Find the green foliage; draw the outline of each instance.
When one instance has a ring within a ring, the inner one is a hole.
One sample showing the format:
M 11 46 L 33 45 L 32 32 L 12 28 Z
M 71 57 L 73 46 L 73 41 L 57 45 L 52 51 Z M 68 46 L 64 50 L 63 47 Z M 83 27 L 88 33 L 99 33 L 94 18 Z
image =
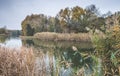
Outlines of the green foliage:
M 105 38 L 100 39 L 98 36 L 93 39 L 93 44 L 96 45 L 95 48 L 96 52 L 98 52 L 98 54 L 102 53 L 103 54 L 102 58 L 104 63 L 106 63 L 104 66 L 103 64 L 103 66 L 107 67 L 107 65 L 106 64 L 108 64 L 109 62 L 109 66 L 111 70 L 109 70 L 103 69 L 105 70 L 105 75 L 110 75 L 106 73 L 107 72 L 111 74 L 112 75 L 116 75 L 114 74 L 118 75 L 119 74 L 118 70 L 119 64 L 119 59 L 120 55 L 119 57 L 120 53 L 120 26 L 118 25 L 114 25 L 107 33 L 106 31 L 106 35 Z
M 48 17 L 42 14 L 38 15 L 35 14 L 35 15 L 32 14 L 31 16 L 27 16 L 22 22 L 21 24 L 22 26 L 22 32 L 24 36 L 27 29 L 26 28 L 26 27 L 29 23 L 30 27 L 34 29 L 34 32 L 31 33 L 34 33 L 30 35 L 32 35 L 38 32 L 48 32 L 46 31 L 55 32 L 53 31 L 58 32 L 60 32 L 59 21 L 57 18 L 58 17 Z
M 26 29 L 24 29 L 28 23 L 31 27 L 32 28 L 34 28 L 34 32 L 33 34 L 37 33 L 38 32 L 48 32 L 69 33 L 89 32 L 91 30 L 92 30 L 94 34 L 96 31 L 96 29 L 100 31 L 105 32 L 105 18 L 104 18 L 100 16 L 99 15 L 98 9 L 97 9 L 95 5 L 91 5 L 86 8 L 84 10 L 82 7 L 76 6 L 72 8 L 68 8 L 68 7 L 64 9 L 61 9 L 59 13 L 55 16 L 57 17 L 46 16 L 43 14 L 35 15 L 37 14 L 32 14 L 31 16 L 27 16 L 22 22 L 21 24 L 22 26 L 22 30 L 23 36 Z
M 8 30 L 10 36 L 15 37 L 19 37 L 17 36 L 21 35 L 21 30 Z
M 118 64 L 118 61 L 116 57 L 116 53 L 118 52 L 117 50 L 114 54 L 112 51 L 111 56 L 110 58 L 112 62 L 115 66 Z
M 87 24 L 85 17 L 84 18 L 85 13 L 84 9 L 78 6 L 72 8 L 71 9 L 69 8 L 61 9 L 62 10 L 58 13 L 58 17 L 60 21 L 60 25 L 63 30 L 63 32 L 68 32 L 66 33 L 73 32 L 86 32 L 86 28 L 85 28 Z
M 24 28 L 23 35 L 28 36 L 32 36 L 34 34 L 34 30 L 28 23 Z

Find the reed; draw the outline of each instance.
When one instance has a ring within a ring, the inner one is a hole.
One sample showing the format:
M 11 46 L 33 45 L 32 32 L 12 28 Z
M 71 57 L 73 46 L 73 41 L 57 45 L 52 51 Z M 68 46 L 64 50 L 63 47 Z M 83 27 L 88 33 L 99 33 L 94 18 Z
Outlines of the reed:
M 50 61 L 49 62 L 46 62 L 46 54 L 44 54 L 41 50 L 39 53 L 39 57 L 36 56 L 35 49 L 32 47 L 29 48 L 23 47 L 19 49 L 13 49 L 2 47 L 0 47 L 0 76 L 52 76 L 51 73 L 52 71 L 53 73 L 53 60 L 51 60 L 52 58 L 52 56 L 48 56 L 49 59 L 50 57 Z M 46 63 L 49 63 L 49 66 L 45 66 L 48 64 Z
M 34 76 L 34 65 L 35 67 L 34 63 L 35 61 L 33 52 L 31 48 L 29 49 L 25 48 L 21 48 L 22 50 L 13 49 L 9 49 L 2 47 L 0 47 L 0 76 Z
M 36 38 L 43 40 L 47 40 L 60 41 L 87 41 L 85 42 L 90 41 L 91 41 L 91 34 L 87 33 L 61 33 L 47 32 L 40 32 L 42 33 L 37 33 L 33 36 Z

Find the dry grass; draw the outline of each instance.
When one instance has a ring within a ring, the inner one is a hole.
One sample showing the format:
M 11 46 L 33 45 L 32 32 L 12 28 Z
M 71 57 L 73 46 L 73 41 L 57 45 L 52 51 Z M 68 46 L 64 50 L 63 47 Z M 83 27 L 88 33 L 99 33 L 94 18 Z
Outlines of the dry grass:
M 60 33 L 46 32 L 40 32 L 42 33 L 37 33 L 33 36 L 36 38 L 43 40 L 47 40 L 60 41 L 91 41 L 91 34 L 87 33 L 76 33 L 78 34 L 72 33 Z
M 23 47 L 20 49 L 12 49 L 8 48 L 0 47 L 0 76 L 51 76 L 51 73 L 53 69 L 52 64 L 53 66 L 53 61 L 52 59 L 49 63 L 49 66 L 46 66 L 46 56 L 43 52 L 39 52 L 39 57 L 36 57 L 34 52 L 32 51 L 35 49 L 31 48 L 27 48 Z M 49 57 L 47 58 L 51 58 L 53 57 Z
M 34 62 L 35 62 L 34 55 L 32 49 L 30 49 L 22 48 L 22 50 L 8 49 L 3 47 L 0 47 L 0 76 L 33 76 L 34 74 L 34 65 L 35 67 Z

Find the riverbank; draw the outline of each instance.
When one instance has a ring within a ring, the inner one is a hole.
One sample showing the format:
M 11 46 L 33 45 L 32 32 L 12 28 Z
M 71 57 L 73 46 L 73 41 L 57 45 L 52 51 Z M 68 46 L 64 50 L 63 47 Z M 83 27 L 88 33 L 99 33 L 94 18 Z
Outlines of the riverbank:
M 20 36 L 20 38 L 24 40 L 25 39 L 37 39 L 47 41 L 67 41 L 80 42 L 91 42 L 92 39 L 94 35 L 90 33 L 62 33 L 48 32 L 39 32 L 41 33 L 37 33 L 33 36 Z M 96 34 L 100 37 L 102 38 L 106 35 L 103 34 Z
M 32 36 L 18 36 L 23 40 L 28 40 L 26 39 L 30 40 L 28 39 L 34 39 L 36 37 Z
M 61 33 L 47 32 L 40 32 L 42 33 L 37 33 L 33 36 L 36 38 L 41 40 L 45 40 L 56 41 L 77 41 L 75 42 L 82 41 L 87 42 L 91 41 L 91 37 L 92 35 L 88 33 Z
M 0 34 L 0 36 L 8 36 L 5 34 Z

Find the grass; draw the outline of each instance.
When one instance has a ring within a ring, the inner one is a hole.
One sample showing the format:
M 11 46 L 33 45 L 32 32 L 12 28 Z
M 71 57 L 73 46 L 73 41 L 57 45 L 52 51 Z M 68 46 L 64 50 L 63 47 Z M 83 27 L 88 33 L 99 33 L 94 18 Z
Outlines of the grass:
M 34 55 L 32 49 L 22 48 L 22 50 L 13 49 L 9 49 L 2 47 L 0 47 L 0 76 L 33 76 L 34 74 L 34 65 L 35 67 L 34 62 L 35 62 Z
M 40 33 L 36 33 L 34 36 L 34 37 L 42 40 L 46 40 L 59 41 L 87 41 L 85 42 L 90 41 L 91 41 L 91 34 L 87 33 L 76 33 L 78 34 L 74 33 L 60 33 L 46 32 L 42 32 Z
M 50 59 L 53 58 L 49 56 L 49 58 L 51 61 L 49 62 L 49 66 L 52 66 L 50 67 L 46 66 L 46 56 L 43 52 L 39 52 L 39 57 L 36 57 L 35 53 L 33 52 L 35 51 L 34 48 L 27 48 L 23 47 L 20 49 L 13 49 L 2 47 L 0 47 L 0 76 L 52 76 L 50 75 L 53 69 L 52 64 L 53 66 L 53 60 Z
M 55 66 L 58 68 L 55 68 L 53 55 L 52 55 L 53 53 L 51 52 L 47 53 L 47 57 L 46 55 L 43 51 L 39 49 L 40 50 L 35 50 L 35 48 L 31 47 L 33 48 L 27 48 L 23 47 L 20 49 L 12 49 L 8 48 L 0 47 L 0 76 L 59 76 L 60 70 L 60 66 Z M 81 69 L 78 74 L 78 76 L 84 76 L 83 73 L 84 72 L 83 69 Z M 120 75 L 120 67 L 118 67 L 118 71 Z M 48 58 L 48 60 L 46 63 L 46 58 Z M 111 68 L 110 70 L 112 70 Z

